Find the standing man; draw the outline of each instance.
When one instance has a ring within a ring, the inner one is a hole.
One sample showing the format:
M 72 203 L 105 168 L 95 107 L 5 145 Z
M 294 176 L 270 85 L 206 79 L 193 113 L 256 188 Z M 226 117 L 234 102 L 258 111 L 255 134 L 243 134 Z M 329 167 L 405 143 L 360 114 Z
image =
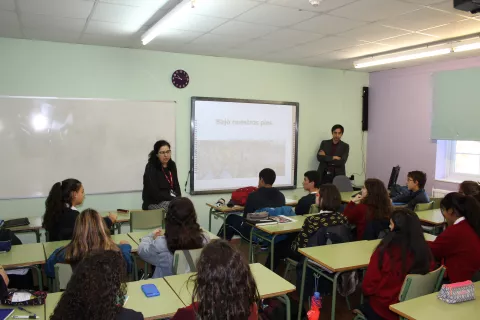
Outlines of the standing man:
M 342 175 L 346 175 L 345 166 L 349 153 L 349 145 L 341 140 L 344 132 L 343 125 L 337 124 L 331 128 L 332 136 L 332 140 L 325 140 L 321 142 L 319 150 L 317 154 L 317 158 L 319 162 L 318 173 L 319 171 L 321 184 L 332 183 L 335 176 Z

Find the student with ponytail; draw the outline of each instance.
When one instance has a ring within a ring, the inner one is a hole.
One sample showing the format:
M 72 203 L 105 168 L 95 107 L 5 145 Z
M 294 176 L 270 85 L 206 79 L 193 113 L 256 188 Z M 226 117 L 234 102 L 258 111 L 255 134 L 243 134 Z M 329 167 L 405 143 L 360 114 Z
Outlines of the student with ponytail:
M 56 183 L 53 185 L 45 203 L 45 213 L 43 217 L 43 227 L 48 233 L 49 237 L 49 241 L 71 240 L 75 222 L 79 214 L 77 207 L 81 205 L 85 197 L 84 187 L 80 181 L 71 178 Z M 104 218 L 109 229 L 116 221 L 117 214 L 111 213 L 108 218 Z
M 176 250 L 184 250 L 197 249 L 201 248 L 210 241 L 208 236 L 204 234 L 197 221 L 197 215 L 193 204 L 190 199 L 183 197 L 179 197 L 170 201 L 165 219 L 165 231 L 158 229 L 147 236 L 141 239 L 138 250 L 139 256 L 145 261 L 156 267 L 152 278 L 158 278 L 172 275 L 173 263 L 173 255 Z
M 480 203 L 471 196 L 465 196 L 459 193 L 454 192 L 446 195 L 440 204 L 442 213 L 448 225 L 447 229 L 436 238 L 434 242 L 428 243 L 436 259 L 443 260 L 447 270 L 447 277 L 451 283 L 471 280 L 476 271 L 480 271 Z

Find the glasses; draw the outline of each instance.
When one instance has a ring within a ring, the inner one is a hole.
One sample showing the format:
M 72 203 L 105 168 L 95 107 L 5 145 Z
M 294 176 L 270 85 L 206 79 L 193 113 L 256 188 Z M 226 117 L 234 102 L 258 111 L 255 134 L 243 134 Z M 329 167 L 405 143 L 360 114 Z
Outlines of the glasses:
M 158 154 L 163 155 L 170 155 L 171 154 L 171 150 L 167 150 L 169 151 L 162 151 L 158 152 Z

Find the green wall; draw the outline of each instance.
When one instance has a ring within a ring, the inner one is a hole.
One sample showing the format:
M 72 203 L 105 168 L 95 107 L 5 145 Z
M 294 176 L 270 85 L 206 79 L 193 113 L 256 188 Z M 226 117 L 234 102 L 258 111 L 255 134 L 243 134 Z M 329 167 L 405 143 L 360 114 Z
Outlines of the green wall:
M 306 170 L 317 168 L 316 153 L 320 140 L 330 138 L 329 130 L 334 123 L 342 123 L 345 127 L 344 141 L 350 144 L 350 157 L 347 164 L 347 174 L 362 173 L 361 128 L 361 102 L 362 86 L 368 86 L 368 73 L 325 69 L 234 59 L 116 48 L 0 38 L 0 95 L 46 96 L 159 100 L 177 100 L 176 141 L 177 153 L 175 159 L 179 168 L 180 184 L 184 185 L 189 168 L 190 96 L 198 96 L 293 101 L 300 103 L 298 176 L 299 189 Z M 83 207 L 93 207 L 100 210 L 123 208 L 139 208 L 141 204 L 141 193 L 102 195 L 88 195 L 89 186 L 85 186 L 87 196 Z M 45 199 L 0 200 L 0 218 L 35 216 L 43 214 Z M 229 195 L 192 196 L 202 226 L 208 226 L 208 216 L 205 203 Z M 170 81 L 172 71 L 182 68 L 189 73 L 191 81 L 187 88 L 181 90 L 174 88 Z M 303 196 L 303 190 L 285 191 L 288 197 Z M 132 130 L 141 130 L 141 124 L 132 123 Z M 356 177 L 356 183 L 363 183 L 363 177 Z M 0 183 L 16 183 L 12 181 L 0 181 Z M 217 229 L 220 224 L 217 220 L 214 225 Z M 74 167 L 71 176 L 76 176 Z M 150 150 L 145 150 L 146 157 Z

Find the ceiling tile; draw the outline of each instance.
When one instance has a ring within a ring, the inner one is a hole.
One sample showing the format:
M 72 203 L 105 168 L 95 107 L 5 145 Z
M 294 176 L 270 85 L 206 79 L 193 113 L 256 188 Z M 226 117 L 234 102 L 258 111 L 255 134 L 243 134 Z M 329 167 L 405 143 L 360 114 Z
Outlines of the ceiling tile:
M 139 7 L 146 6 L 154 6 L 158 8 L 160 5 L 160 7 L 167 3 L 170 0 L 99 0 L 99 2 L 114 4 L 117 4 L 131 6 Z
M 308 20 L 295 25 L 290 28 L 294 29 L 320 33 L 325 34 L 330 34 L 334 35 L 351 29 L 356 28 L 365 24 L 365 22 L 338 17 L 325 14 Z
M 264 55 L 265 57 L 265 53 L 258 52 L 254 52 L 250 50 L 246 49 L 238 48 L 234 48 L 224 53 L 224 56 L 227 57 L 240 59 L 255 60 L 261 60 Z
M 107 46 L 127 48 L 134 46 L 135 42 L 131 37 L 127 36 L 118 36 L 94 34 L 83 34 L 82 38 L 80 39 L 79 43 L 91 45 Z
M 404 1 L 416 4 L 423 5 L 428 5 L 437 4 L 442 2 L 446 0 L 404 0 Z
M 423 33 L 443 38 L 450 38 L 462 36 L 471 34 L 480 33 L 480 21 L 472 19 L 466 19 L 460 21 L 440 26 L 433 28 L 422 30 L 420 31 Z
M 443 2 L 436 4 L 431 5 L 430 7 L 452 13 L 460 16 L 467 17 L 472 17 L 475 16 L 466 11 L 464 11 L 458 10 L 453 7 L 453 1 L 451 0 L 444 0 Z
M 169 29 L 165 29 L 165 30 L 149 43 L 148 43 L 146 47 L 155 46 L 159 44 L 164 45 L 175 45 L 184 44 L 190 42 L 195 39 L 203 35 L 203 33 L 181 30 Z
M 211 31 L 211 33 L 216 34 L 241 37 L 248 38 L 255 38 L 264 36 L 269 33 L 278 29 L 275 27 L 267 26 L 237 21 L 230 21 L 222 25 Z
M 23 32 L 25 36 L 25 38 L 29 39 L 59 42 L 76 43 L 80 37 L 80 32 L 74 32 L 55 29 L 50 29 L 28 28 L 23 28 Z
M 387 20 L 381 21 L 381 24 L 397 28 L 407 29 L 412 31 L 416 31 L 434 27 L 449 23 L 456 21 L 463 20 L 460 16 L 441 11 L 428 8 L 422 9 L 407 13 Z
M 213 34 L 205 34 L 192 41 L 192 44 L 197 45 L 221 46 L 230 47 L 236 46 L 246 42 L 249 41 L 248 39 L 236 37 L 232 37 Z
M 381 43 L 392 46 L 396 48 L 410 47 L 413 46 L 438 41 L 439 39 L 438 37 L 434 37 L 422 34 L 414 33 L 396 37 L 388 39 L 382 40 Z
M 14 0 L 1 0 L 0 3 L 0 11 L 6 10 L 9 11 L 14 11 L 15 9 L 15 5 Z
M 61 17 L 72 18 L 86 19 L 90 14 L 94 4 L 92 1 L 76 0 L 16 0 L 21 13 L 28 13 L 49 15 Z
M 362 42 L 351 39 L 332 36 L 327 37 L 323 38 L 302 45 L 298 45 L 291 48 L 285 49 L 285 54 L 293 56 L 302 57 L 308 57 L 318 55 L 327 52 L 350 47 L 358 45 L 364 42 Z
M 25 13 L 20 15 L 21 22 L 23 27 L 26 28 L 54 29 L 59 29 L 59 30 L 76 32 L 78 33 L 82 31 L 86 23 L 86 19 L 81 19 L 67 18 L 35 14 Z
M 387 38 L 398 36 L 410 33 L 410 31 L 392 28 L 384 26 L 379 23 L 372 23 L 374 24 L 369 24 L 340 34 L 341 36 L 365 41 L 373 42 L 381 40 Z
M 15 38 L 22 38 L 22 34 L 20 28 L 20 24 L 17 18 L 17 14 L 15 12 L 11 11 L 0 11 L 0 37 Z
M 92 20 L 96 20 L 101 21 L 119 23 L 126 23 L 138 26 L 145 24 L 152 15 L 155 14 L 158 8 L 154 8 L 149 6 L 145 7 L 135 7 L 105 3 L 98 3 L 96 7 L 92 16 Z
M 125 24 L 99 21 L 90 20 L 84 33 L 94 34 L 109 35 L 131 35 L 138 31 L 138 28 L 132 28 Z
M 180 18 L 175 16 L 168 17 L 164 21 L 166 29 L 167 28 L 182 30 L 202 32 L 208 32 L 217 27 L 229 20 L 222 18 L 209 17 L 200 15 L 192 14 L 187 14 Z
M 308 42 L 322 38 L 325 36 L 317 33 L 312 33 L 304 31 L 300 31 L 289 29 L 281 29 L 270 33 L 262 38 L 266 39 L 279 42 L 283 42 L 292 44 L 299 44 Z
M 356 1 L 358 0 L 323 0 L 319 5 L 315 7 L 311 5 L 308 1 L 290 0 L 270 0 L 269 3 L 276 5 L 290 7 L 310 11 L 323 12 L 335 9 Z
M 9 38 L 24 38 L 21 31 L 20 27 L 14 27 L 11 26 L 7 27 L 0 27 L 0 37 Z
M 335 51 L 337 59 L 350 59 L 354 58 L 356 59 L 365 56 L 377 54 L 389 51 L 394 49 L 394 47 L 387 45 L 375 43 L 367 43 L 348 48 Z
M 244 0 L 217 0 L 215 1 L 198 1 L 196 6 L 194 10 L 196 14 L 214 17 L 225 18 L 230 19 L 235 17 L 247 11 L 256 6 L 260 5 L 260 3 L 256 1 Z
M 253 51 L 254 52 L 258 52 L 267 53 L 274 52 L 288 48 L 293 46 L 293 44 L 278 42 L 262 39 L 256 39 L 249 42 L 244 43 L 240 45 L 236 46 L 236 48 L 240 48 Z
M 265 4 L 260 6 L 256 7 L 241 15 L 236 18 L 236 20 L 261 24 L 280 27 L 292 25 L 311 18 L 316 15 L 315 13 L 306 11 L 301 11 L 296 9 Z
M 370 22 L 372 22 L 388 18 L 395 16 L 418 9 L 416 5 L 396 0 L 360 0 L 358 1 L 335 10 L 331 11 L 330 14 L 337 16 L 359 20 Z

